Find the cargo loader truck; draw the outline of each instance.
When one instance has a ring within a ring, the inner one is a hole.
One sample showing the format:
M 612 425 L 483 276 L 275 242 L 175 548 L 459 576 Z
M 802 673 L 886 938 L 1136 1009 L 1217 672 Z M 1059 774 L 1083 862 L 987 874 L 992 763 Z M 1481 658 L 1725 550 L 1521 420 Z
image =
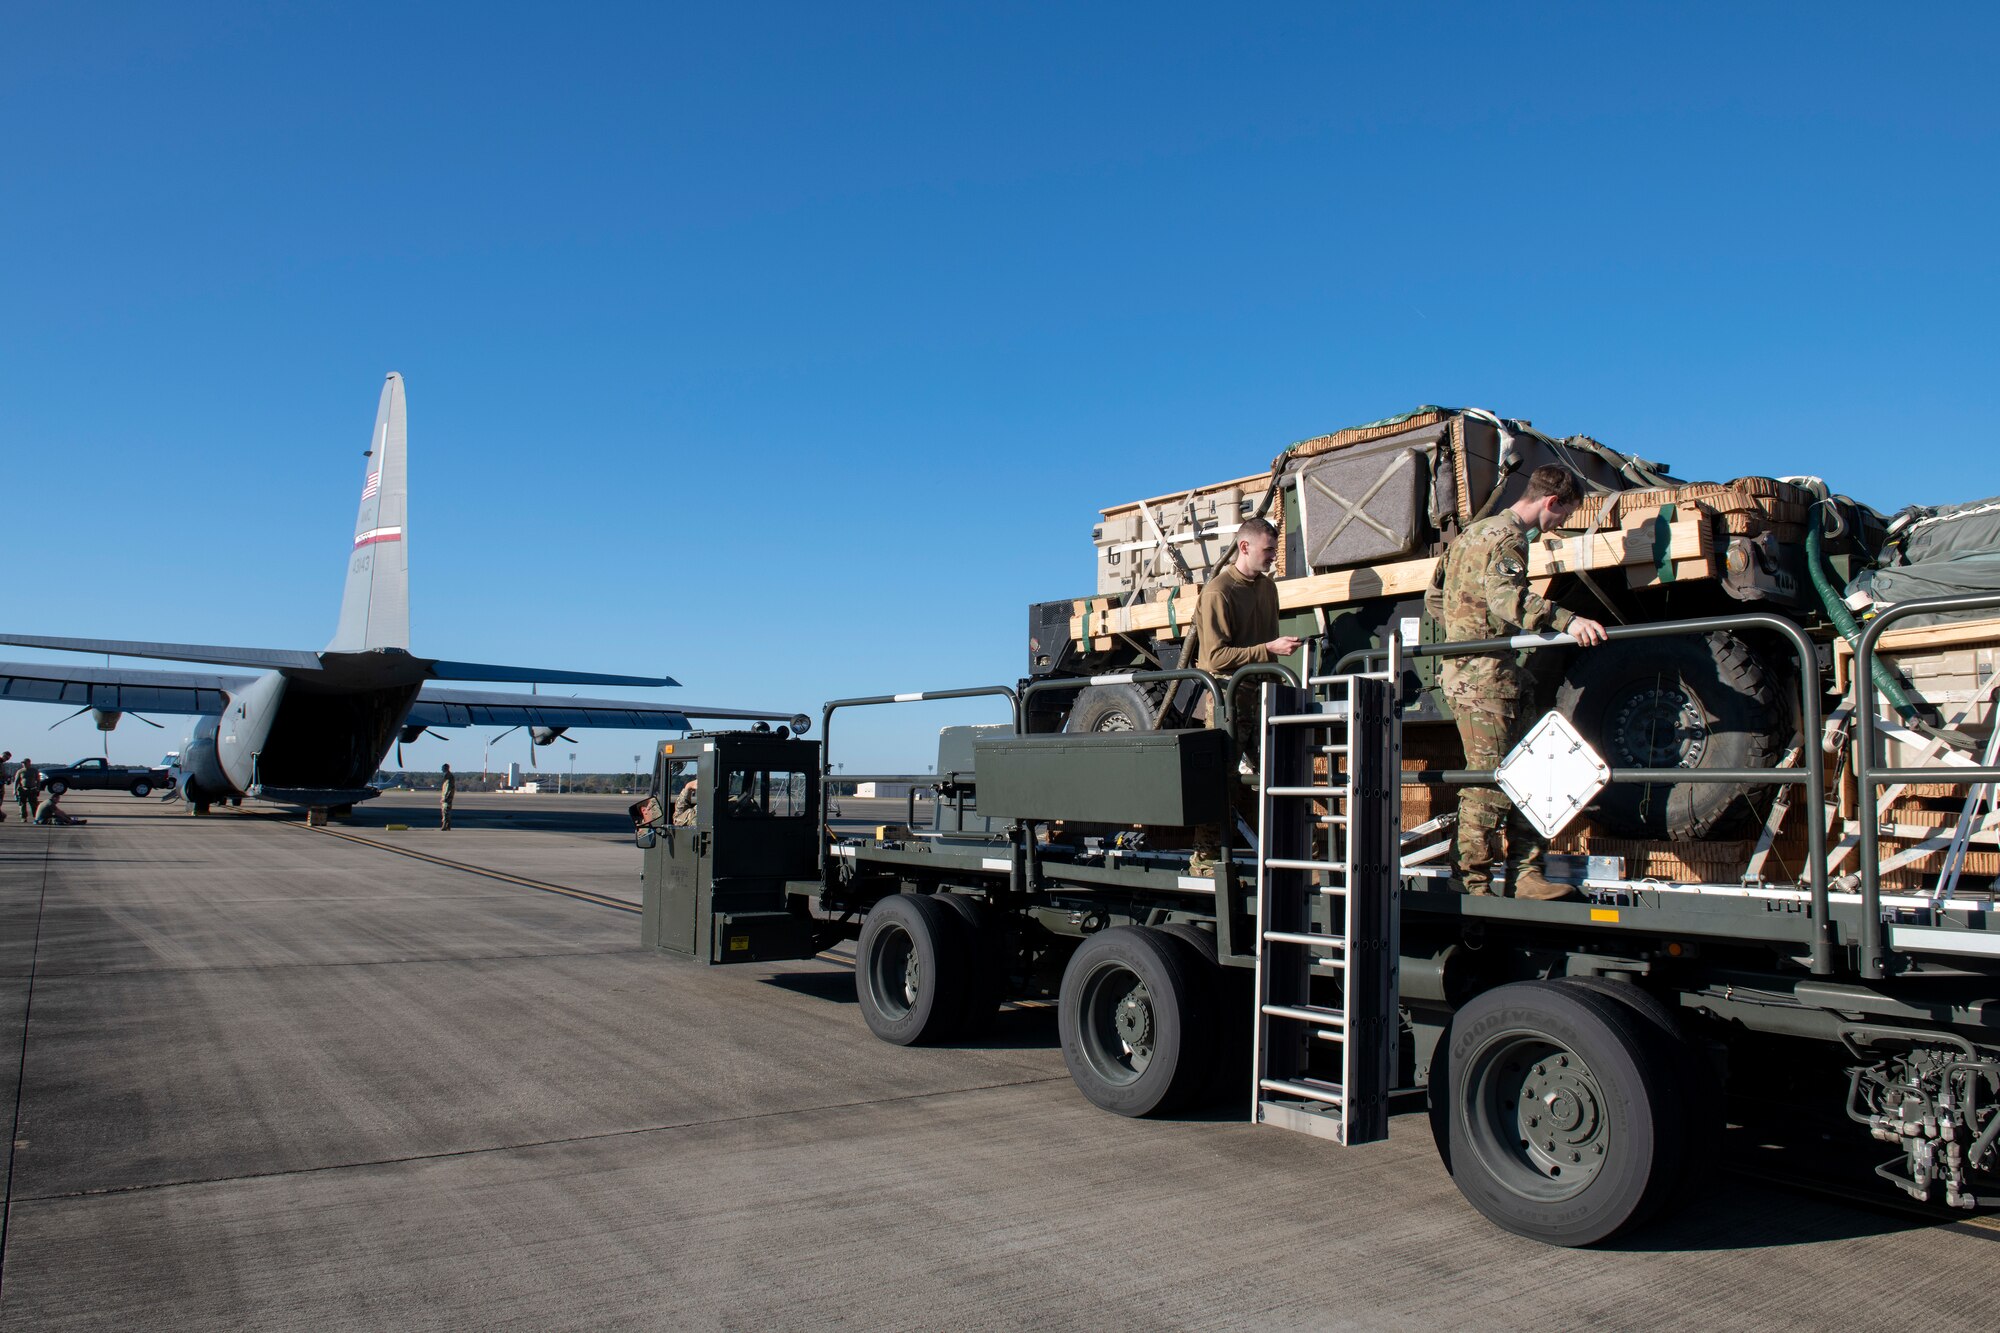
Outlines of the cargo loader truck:
M 1992 839 L 1979 794 L 2000 778 L 1989 742 L 1945 755 L 1881 702 L 1875 669 L 1898 625 L 1922 614 L 2000 615 L 2000 596 L 1904 602 L 1871 621 L 1846 658 L 1846 704 L 1827 689 L 1838 655 L 1783 610 L 1734 605 L 1613 625 L 1610 646 L 1664 660 L 1723 641 L 1755 645 L 1787 690 L 1770 701 L 1804 745 L 1693 766 L 1678 752 L 1618 753 L 1554 708 L 1494 773 L 1409 761 L 1404 749 L 1438 659 L 1460 652 L 1565 650 L 1563 635 L 1444 645 L 1387 620 L 1311 663 L 1249 666 L 1226 680 L 1141 656 L 1113 672 L 1046 671 L 1022 683 L 833 700 L 817 742 L 776 731 L 701 733 L 661 744 L 651 795 L 632 809 L 644 863 L 643 942 L 661 952 L 707 963 L 803 958 L 851 940 L 860 1017 L 886 1043 L 970 1041 L 1003 1004 L 1053 1000 L 1064 1061 L 1083 1096 L 1113 1114 L 1154 1117 L 1220 1098 L 1245 1098 L 1250 1119 L 1357 1149 L 1391 1132 L 1391 1111 L 1424 1109 L 1442 1161 L 1468 1202 L 1501 1227 L 1557 1246 L 1591 1245 L 1642 1226 L 1719 1168 L 1721 1130 L 1741 1102 L 1828 1128 L 1828 1152 L 1873 1170 L 1877 1187 L 1958 1211 L 2000 1206 L 2000 906 L 1990 874 L 1904 886 L 1887 802 L 1919 787 L 1965 798 L 1967 842 Z M 1770 828 L 1784 811 L 1799 845 L 1790 867 L 1719 879 L 1635 873 L 1615 855 L 1551 858 L 1580 896 L 1552 903 L 1456 893 L 1407 806 L 1471 783 L 1498 783 L 1550 833 L 1590 822 L 1610 793 L 1714 786 L 1758 794 Z M 852 711 L 943 699 L 991 708 L 1002 720 L 942 731 L 934 775 L 855 775 L 929 784 L 906 823 L 856 833 L 830 819 L 832 751 Z M 1056 729 L 1093 690 L 1157 712 L 1120 726 Z M 1237 843 L 1198 874 L 1192 830 L 1216 823 L 1238 829 Z M 1679 561 L 1665 507 L 1631 541 Z M 1852 743 L 1828 758 L 1829 698 L 1851 710 Z M 1186 695 L 1213 699 L 1212 726 L 1187 725 Z M 1091 622 L 1075 646 L 1135 633 Z M 1955 644 L 2000 641 L 1991 618 Z M 1990 709 L 1952 733 L 1993 725 Z M 1841 812 L 1859 803 L 1851 844 Z

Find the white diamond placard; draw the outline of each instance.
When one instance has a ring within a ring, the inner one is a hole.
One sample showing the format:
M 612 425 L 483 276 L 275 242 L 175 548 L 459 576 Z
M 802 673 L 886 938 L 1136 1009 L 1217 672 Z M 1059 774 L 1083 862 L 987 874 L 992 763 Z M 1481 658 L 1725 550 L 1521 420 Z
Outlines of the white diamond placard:
M 1568 824 L 1608 783 L 1611 769 L 1562 713 L 1552 711 L 1544 715 L 1494 771 L 1499 787 L 1545 837 L 1552 837 Z

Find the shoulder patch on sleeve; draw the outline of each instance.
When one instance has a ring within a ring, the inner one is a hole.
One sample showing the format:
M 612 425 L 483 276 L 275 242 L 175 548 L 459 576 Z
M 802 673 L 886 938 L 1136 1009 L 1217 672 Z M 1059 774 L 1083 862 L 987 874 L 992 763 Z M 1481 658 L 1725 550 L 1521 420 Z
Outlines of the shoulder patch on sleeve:
M 1524 575 L 1526 571 L 1525 562 L 1515 553 L 1504 548 L 1496 553 L 1493 566 L 1497 571 L 1510 578 Z

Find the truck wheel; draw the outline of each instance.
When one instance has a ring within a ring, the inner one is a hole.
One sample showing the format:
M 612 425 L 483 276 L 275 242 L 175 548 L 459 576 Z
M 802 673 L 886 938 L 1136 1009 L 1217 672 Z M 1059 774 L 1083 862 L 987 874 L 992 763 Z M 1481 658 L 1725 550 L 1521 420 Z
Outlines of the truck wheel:
M 1438 1053 L 1444 1068 L 1432 1071 L 1433 1125 L 1447 1167 L 1464 1197 L 1497 1226 L 1555 1246 L 1582 1246 L 1601 1242 L 1645 1221 L 1675 1187 L 1684 1161 L 1684 1134 L 1672 1101 L 1678 1089 L 1655 1040 L 1629 1007 L 1582 987 L 1549 982 L 1519 982 L 1485 991 L 1455 1013 Z
M 1585 989 L 1623 1004 L 1657 1041 L 1656 1054 L 1672 1072 L 1686 1140 L 1686 1150 L 1690 1164 L 1712 1159 L 1720 1149 L 1725 1119 L 1724 1095 L 1721 1080 L 1705 1061 L 1672 1005 L 1637 984 L 1592 975 L 1567 977 L 1557 983 Z M 1684 1172 L 1679 1193 L 1691 1193 L 1700 1173 Z
M 134 783 L 130 789 L 132 796 L 139 798 L 143 798 L 149 795 L 152 790 L 151 783 L 142 780 Z
M 1699 638 L 1683 636 L 1616 642 L 1575 654 L 1555 702 L 1613 768 L 1759 768 L 1773 765 L 1790 724 L 1770 672 L 1741 640 L 1722 632 Z M 1725 833 L 1753 818 L 1774 789 L 1762 784 L 1655 784 L 1609 786 L 1587 810 L 1599 827 L 1613 836 L 1684 841 Z
M 1058 1023 L 1065 1061 L 1077 1086 L 1092 1103 L 1118 1114 L 1135 1117 L 1167 1112 L 1182 1106 L 1208 1084 L 1212 1073 L 1213 1007 L 1201 984 L 1202 959 L 1187 942 L 1157 929 L 1121 925 L 1093 935 L 1070 957 L 1060 989 Z
M 999 914 L 988 904 L 963 894 L 945 892 L 934 895 L 934 899 L 960 916 L 967 945 L 967 956 L 971 967 L 966 988 L 963 1034 L 974 1035 L 984 1031 L 1005 999 L 1009 972 L 1005 927 Z
M 1255 1015 L 1253 1005 L 1255 978 L 1253 969 L 1221 965 L 1215 934 L 1189 923 L 1172 923 L 1158 929 L 1186 942 L 1203 960 L 1203 971 L 1213 1006 L 1215 1033 L 1211 1086 L 1203 1095 L 1203 1101 L 1216 1102 L 1244 1096 L 1250 1087 Z
M 947 1039 L 959 1029 L 963 1020 L 972 963 L 964 922 L 957 912 L 928 896 L 896 894 L 881 898 L 869 912 L 856 945 L 856 997 L 866 1023 L 878 1038 L 897 1045 L 931 1044 Z
M 67 784 L 60 781 L 50 781 L 45 784 L 46 790 L 53 795 L 59 797 L 65 794 L 68 790 Z
M 1090 685 L 1078 694 L 1063 729 L 1070 732 L 1110 732 L 1152 730 L 1156 707 L 1141 687 L 1134 684 Z

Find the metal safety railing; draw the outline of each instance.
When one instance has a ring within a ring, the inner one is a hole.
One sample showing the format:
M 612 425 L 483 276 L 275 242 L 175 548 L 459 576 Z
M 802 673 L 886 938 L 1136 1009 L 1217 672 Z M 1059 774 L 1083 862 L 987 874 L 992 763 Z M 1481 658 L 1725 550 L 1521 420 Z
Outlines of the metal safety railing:
M 1816 652 L 1810 638 L 1793 622 L 1768 614 L 1748 614 L 1606 628 L 1607 639 L 1617 640 L 1762 630 L 1788 642 L 1797 666 L 1803 769 L 1762 768 L 1744 769 L 1611 768 L 1610 784 L 1683 783 L 1797 785 L 1805 786 L 1811 916 L 1810 965 L 1814 975 L 1833 975 L 1837 940 L 1830 914 L 1827 860 L 1824 757 L 1821 745 L 1822 710 Z M 1537 633 L 1470 641 L 1406 645 L 1392 635 L 1386 648 L 1362 649 L 1342 657 L 1341 665 L 1358 660 L 1364 665 L 1383 659 L 1391 680 L 1399 679 L 1402 658 L 1447 657 L 1577 644 L 1575 637 L 1565 633 Z M 1404 785 L 1494 785 L 1491 770 L 1433 770 L 1404 776 Z M 1333 677 L 1314 677 L 1309 683 L 1316 687 Z
M 1012 687 L 996 685 L 837 699 L 826 703 L 822 709 L 820 806 L 819 820 L 822 831 L 829 827 L 833 770 L 831 762 L 832 718 L 836 711 L 852 708 L 986 697 L 1004 697 L 1008 702 L 1011 722 L 1017 734 L 1021 728 L 1022 698 Z M 840 774 L 841 782 L 884 781 L 922 783 L 935 781 L 938 775 Z M 828 847 L 823 838 L 818 849 L 819 869 L 823 883 L 828 877 Z M 911 807 L 915 805 L 913 789 Z
M 1865 810 L 1877 806 L 1880 789 L 1891 784 L 1919 782 L 1966 786 L 2000 780 L 2000 766 L 1969 766 L 1899 768 L 1878 764 L 1877 754 L 1882 742 L 1875 715 L 1876 684 L 1873 677 L 1877 645 L 1889 626 L 1910 616 L 1972 610 L 2000 609 L 2000 594 L 1981 594 L 1898 603 L 1871 619 L 1855 646 L 1856 732 L 1854 771 Z M 1862 935 L 1860 954 L 1860 976 L 1871 979 L 1885 977 L 1890 953 L 1881 907 L 1879 851 L 1880 810 L 1860 821 L 1859 849 L 1861 860 Z

